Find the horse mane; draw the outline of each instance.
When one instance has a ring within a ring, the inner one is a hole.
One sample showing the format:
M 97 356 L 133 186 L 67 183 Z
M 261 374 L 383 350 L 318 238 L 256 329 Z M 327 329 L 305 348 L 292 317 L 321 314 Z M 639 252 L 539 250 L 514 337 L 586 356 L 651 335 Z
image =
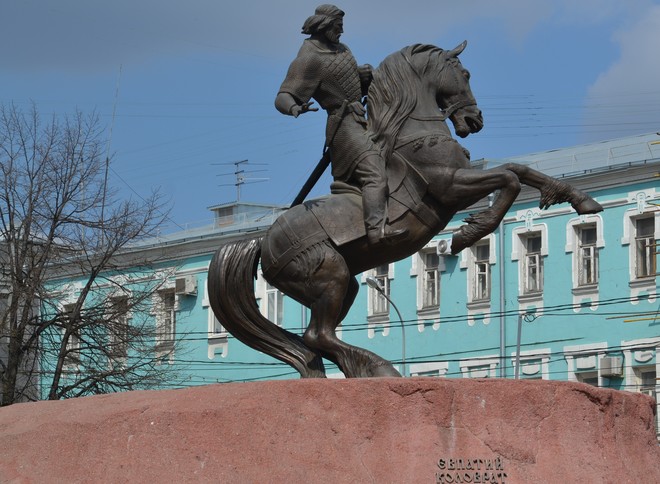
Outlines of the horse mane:
M 433 54 L 442 54 L 444 50 L 429 44 L 415 44 L 404 48 L 386 57 L 373 73 L 373 79 L 368 90 L 368 118 L 369 128 L 373 140 L 383 151 L 386 158 L 391 154 L 398 134 L 405 121 L 415 108 L 417 103 L 417 94 L 422 75 L 427 71 Z M 425 55 L 420 63 L 416 59 L 420 54 Z

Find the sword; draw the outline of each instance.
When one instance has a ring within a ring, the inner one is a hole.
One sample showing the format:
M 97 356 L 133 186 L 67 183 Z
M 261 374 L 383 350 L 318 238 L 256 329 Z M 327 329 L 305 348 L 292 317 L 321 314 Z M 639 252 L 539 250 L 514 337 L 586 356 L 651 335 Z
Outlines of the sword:
M 346 100 L 344 100 L 340 108 L 334 114 L 339 116 L 339 120 L 335 126 L 331 134 L 325 143 L 322 157 L 304 185 L 292 203 L 290 207 L 291 208 L 302 203 L 307 196 L 318 181 L 331 162 L 331 156 L 329 152 L 329 147 L 332 143 L 346 113 L 346 111 L 350 103 Z
M 295 198 L 290 207 L 291 208 L 302 203 L 323 174 L 331 162 L 331 157 L 328 149 L 326 148 L 322 157 L 305 183 L 298 194 Z

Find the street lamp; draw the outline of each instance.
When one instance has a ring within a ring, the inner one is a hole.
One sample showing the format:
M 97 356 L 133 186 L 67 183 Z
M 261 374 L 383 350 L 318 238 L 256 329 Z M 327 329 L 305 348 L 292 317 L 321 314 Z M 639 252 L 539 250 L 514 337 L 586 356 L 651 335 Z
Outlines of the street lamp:
M 526 322 L 532 322 L 538 317 L 532 313 L 526 312 L 519 312 L 518 315 L 517 340 L 516 345 L 516 351 L 515 364 L 514 379 L 519 379 L 520 373 L 520 360 L 521 342 L 522 324 L 523 320 Z
M 392 306 L 395 310 L 398 316 L 401 327 L 402 333 L 402 373 L 405 378 L 406 375 L 406 344 L 405 329 L 403 319 L 400 312 L 395 304 L 389 296 L 385 292 L 379 281 L 375 278 L 369 275 L 366 279 L 368 286 L 374 289 L 388 301 Z

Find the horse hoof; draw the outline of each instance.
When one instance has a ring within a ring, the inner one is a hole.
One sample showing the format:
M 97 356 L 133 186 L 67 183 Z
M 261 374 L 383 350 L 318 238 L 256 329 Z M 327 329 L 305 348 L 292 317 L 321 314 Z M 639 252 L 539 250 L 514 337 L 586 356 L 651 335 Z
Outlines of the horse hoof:
M 590 197 L 573 206 L 576 212 L 581 215 L 588 214 L 592 214 L 597 213 L 603 211 L 603 207 L 600 204 Z
M 470 245 L 462 233 L 462 229 L 460 229 L 454 233 L 451 240 L 451 254 L 456 255 Z

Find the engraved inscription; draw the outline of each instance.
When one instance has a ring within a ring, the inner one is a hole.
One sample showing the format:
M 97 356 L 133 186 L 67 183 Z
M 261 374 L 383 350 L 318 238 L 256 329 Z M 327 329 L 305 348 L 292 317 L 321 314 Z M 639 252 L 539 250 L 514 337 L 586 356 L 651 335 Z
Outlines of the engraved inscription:
M 436 472 L 436 484 L 452 484 L 456 483 L 485 484 L 506 484 L 507 473 L 504 470 L 504 461 L 499 457 L 492 459 L 484 459 L 442 458 L 438 460 L 437 465 L 439 471 Z

